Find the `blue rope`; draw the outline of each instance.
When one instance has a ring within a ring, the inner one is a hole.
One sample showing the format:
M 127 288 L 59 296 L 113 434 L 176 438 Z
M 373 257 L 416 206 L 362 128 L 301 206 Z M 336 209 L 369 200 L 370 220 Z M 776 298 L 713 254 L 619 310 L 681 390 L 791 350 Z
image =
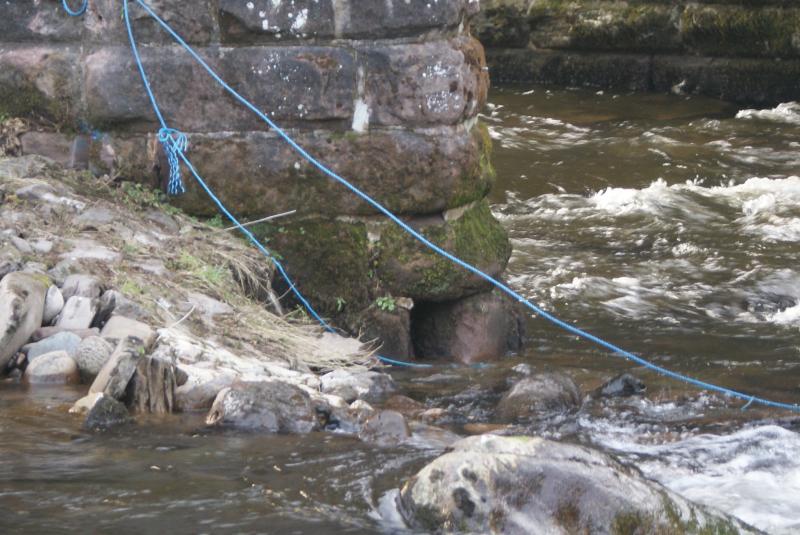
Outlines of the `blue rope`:
M 83 0 L 81 7 L 77 10 L 73 10 L 70 6 L 67 0 L 62 0 L 62 4 L 65 11 L 71 16 L 75 17 L 83 15 L 86 11 L 88 6 L 88 0 Z
M 170 195 L 176 196 L 186 193 L 181 177 L 179 155 L 183 155 L 188 148 L 188 140 L 186 135 L 176 130 L 167 127 L 163 127 L 159 130 L 157 138 L 162 145 L 167 156 L 170 168 L 169 173 L 169 180 L 167 190 Z
M 745 401 L 749 404 L 756 403 L 770 407 L 800 412 L 800 405 L 779 402 L 743 393 L 681 374 L 652 363 L 614 344 L 576 327 L 554 316 L 530 301 L 503 283 L 441 248 L 419 233 L 381 204 L 318 161 L 292 139 L 284 130 L 224 81 L 175 31 L 141 0 L 135 1 L 200 64 L 214 80 L 236 99 L 262 119 L 301 156 L 323 173 L 341 184 L 384 215 L 421 243 L 436 253 L 491 284 L 542 318 L 566 331 L 591 342 L 658 374 L 704 389 Z M 128 0 L 124 0 L 125 17 L 132 48 L 145 86 L 163 127 L 168 128 L 159 111 L 142 66 L 128 17 Z M 206 186 L 206 190 L 227 217 L 255 243 L 264 254 L 271 258 L 270 254 L 251 233 L 236 220 Z M 290 283 L 293 290 L 316 319 L 328 330 L 333 330 L 313 310 L 294 285 Z M 205 184 L 191 165 L 183 152 L 178 152 L 180 157 L 201 185 Z M 279 266 L 282 276 L 285 271 Z

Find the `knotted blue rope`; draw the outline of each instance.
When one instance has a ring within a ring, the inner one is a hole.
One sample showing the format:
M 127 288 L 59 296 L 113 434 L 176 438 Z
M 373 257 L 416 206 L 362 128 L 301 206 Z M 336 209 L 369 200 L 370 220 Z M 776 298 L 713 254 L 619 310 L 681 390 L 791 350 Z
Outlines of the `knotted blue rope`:
M 188 148 L 188 140 L 185 134 L 177 130 L 164 126 L 159 131 L 157 137 L 165 151 L 169 164 L 169 178 L 167 190 L 168 194 L 174 196 L 184 194 L 186 191 L 181 178 L 180 163 L 181 156 L 185 153 Z
M 81 7 L 77 10 L 73 10 L 70 6 L 67 0 L 62 0 L 62 4 L 65 11 L 71 16 L 75 17 L 83 15 L 86 11 L 88 7 L 88 0 L 83 0 Z
M 443 249 L 414 229 L 377 201 L 317 160 L 263 112 L 236 91 L 226 82 L 162 19 L 142 0 L 135 1 L 202 66 L 211 77 L 236 99 L 262 119 L 302 157 L 323 173 L 341 184 L 384 215 L 418 241 L 439 255 L 486 281 L 530 310 L 536 315 L 570 333 L 594 343 L 658 374 L 734 398 L 771 407 L 800 412 L 800 405 L 779 402 L 743 393 L 678 373 L 650 362 L 620 347 L 557 318 L 501 282 Z M 225 215 L 266 255 L 271 258 L 286 280 L 290 280 L 280 264 L 266 249 L 225 207 L 200 177 L 183 152 L 176 153 Z M 163 128 L 168 128 L 159 110 L 141 61 L 133 34 L 128 13 L 128 0 L 124 0 L 124 13 L 132 50 L 146 89 Z M 291 282 L 290 287 L 313 316 L 328 330 L 333 330 L 315 311 Z

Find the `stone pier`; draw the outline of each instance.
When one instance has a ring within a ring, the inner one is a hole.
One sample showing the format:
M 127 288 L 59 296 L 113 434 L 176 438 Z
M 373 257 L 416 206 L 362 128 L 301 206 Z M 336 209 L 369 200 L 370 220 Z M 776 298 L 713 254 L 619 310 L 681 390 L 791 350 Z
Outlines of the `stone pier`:
M 482 45 L 470 35 L 470 21 L 479 8 L 476 0 L 150 0 L 149 5 L 180 33 L 230 84 L 287 130 L 317 158 L 394 211 L 435 242 L 495 276 L 501 276 L 511 252 L 507 237 L 484 200 L 493 180 L 488 136 L 477 117 L 487 98 L 489 80 Z M 383 341 L 383 354 L 399 357 L 455 357 L 464 360 L 488 358 L 518 341 L 517 327 L 485 282 L 423 249 L 365 203 L 301 159 L 257 117 L 224 92 L 135 2 L 131 3 L 134 32 L 158 102 L 170 126 L 189 135 L 189 157 L 232 212 L 245 221 L 295 209 L 295 215 L 254 229 L 282 258 L 303 292 L 323 315 L 350 332 Z M 74 19 L 63 13 L 60 0 L 4 2 L 0 9 L 0 115 L 29 118 L 32 128 L 22 136 L 22 152 L 43 154 L 66 164 L 163 189 L 168 166 L 155 136 L 159 126 L 137 73 L 127 39 L 120 0 L 90 0 L 86 15 Z M 203 217 L 215 216 L 217 210 L 190 177 L 183 176 L 189 191 L 173 202 L 188 213 Z M 464 343 L 451 327 L 479 322 L 497 326 L 475 343 Z M 454 339 L 449 345 L 430 341 L 439 337 Z M 435 310 L 435 322 L 424 310 Z M 410 333 L 420 333 L 415 345 Z

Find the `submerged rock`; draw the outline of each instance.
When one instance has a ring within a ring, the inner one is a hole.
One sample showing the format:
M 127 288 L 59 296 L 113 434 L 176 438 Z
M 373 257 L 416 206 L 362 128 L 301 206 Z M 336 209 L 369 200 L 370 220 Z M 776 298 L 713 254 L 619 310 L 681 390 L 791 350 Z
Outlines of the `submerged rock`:
M 627 397 L 644 393 L 647 389 L 645 384 L 640 380 L 631 374 L 625 373 L 617 376 L 605 383 L 594 391 L 595 397 Z
M 350 403 L 359 398 L 369 402 L 375 402 L 397 390 L 393 379 L 387 374 L 371 371 L 355 372 L 339 369 L 324 375 L 320 379 L 321 383 L 320 389 L 323 393 L 336 395 L 343 398 Z
M 219 392 L 206 419 L 208 425 L 231 426 L 249 430 L 273 433 L 307 433 L 318 428 L 316 413 L 310 397 L 305 391 L 295 386 L 279 381 L 264 381 L 262 382 L 238 382 Z
M 511 390 L 502 397 L 496 408 L 495 415 L 503 422 L 525 422 L 555 413 L 571 411 L 576 409 L 580 406 L 582 398 L 579 388 L 572 379 L 561 373 L 546 373 L 523 378 L 513 386 Z
M 4 370 L 9 361 L 30 338 L 34 331 L 41 326 L 47 288 L 47 284 L 40 277 L 20 272 L 6 274 L 0 282 L 0 373 Z
M 101 430 L 131 422 L 131 416 L 123 403 L 109 396 L 100 393 L 87 400 L 86 406 L 88 407 L 83 425 L 84 429 L 91 430 Z
M 403 486 L 398 501 L 399 512 L 411 528 L 440 533 L 469 533 L 523 535 L 534 533 L 566 534 L 751 533 L 755 531 L 735 520 L 701 506 L 689 503 L 658 484 L 647 480 L 635 469 L 621 464 L 606 454 L 581 446 L 555 442 L 539 438 L 484 435 L 460 440 L 453 445 L 451 451 L 431 462 Z
M 404 442 L 411 437 L 411 432 L 404 416 L 398 412 L 390 410 L 383 410 L 369 418 L 363 425 L 358 436 L 363 441 L 385 447 L 391 446 L 395 446 Z

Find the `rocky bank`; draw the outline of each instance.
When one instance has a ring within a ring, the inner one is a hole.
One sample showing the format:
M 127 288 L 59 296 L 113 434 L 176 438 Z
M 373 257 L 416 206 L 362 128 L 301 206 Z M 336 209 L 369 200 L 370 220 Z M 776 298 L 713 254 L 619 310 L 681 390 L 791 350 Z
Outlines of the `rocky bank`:
M 511 251 L 505 232 L 491 213 L 485 199 L 493 180 L 489 136 L 477 117 L 486 100 L 489 81 L 482 45 L 469 34 L 469 21 L 480 5 L 476 0 L 386 0 L 198 1 L 159 0 L 151 6 L 239 91 L 291 133 L 313 155 L 400 216 L 432 240 L 495 276 L 501 276 Z M 245 221 L 293 210 L 293 217 L 252 229 L 282 255 L 289 271 L 317 309 L 343 329 L 383 341 L 383 354 L 401 358 L 442 355 L 468 361 L 494 356 L 520 343 L 516 324 L 497 317 L 490 342 L 472 352 L 470 340 L 458 340 L 427 355 L 442 325 L 471 323 L 477 305 L 495 316 L 506 312 L 484 281 L 422 249 L 369 206 L 295 154 L 268 126 L 223 91 L 134 1 L 130 5 L 135 35 L 153 88 L 169 125 L 189 135 L 189 158 L 230 210 Z M 167 162 L 155 136 L 159 126 L 135 68 L 117 0 L 92 0 L 84 17 L 68 18 L 57 0 L 5 3 L 0 21 L 0 115 L 31 118 L 37 125 L 21 135 L 21 154 L 41 154 L 75 168 L 116 176 L 152 187 L 165 186 Z M 194 181 L 187 181 L 188 193 L 172 201 L 188 214 L 212 218 L 218 211 Z M 448 322 L 430 321 L 428 305 L 436 305 L 436 315 Z M 457 305 L 477 295 L 476 306 Z

